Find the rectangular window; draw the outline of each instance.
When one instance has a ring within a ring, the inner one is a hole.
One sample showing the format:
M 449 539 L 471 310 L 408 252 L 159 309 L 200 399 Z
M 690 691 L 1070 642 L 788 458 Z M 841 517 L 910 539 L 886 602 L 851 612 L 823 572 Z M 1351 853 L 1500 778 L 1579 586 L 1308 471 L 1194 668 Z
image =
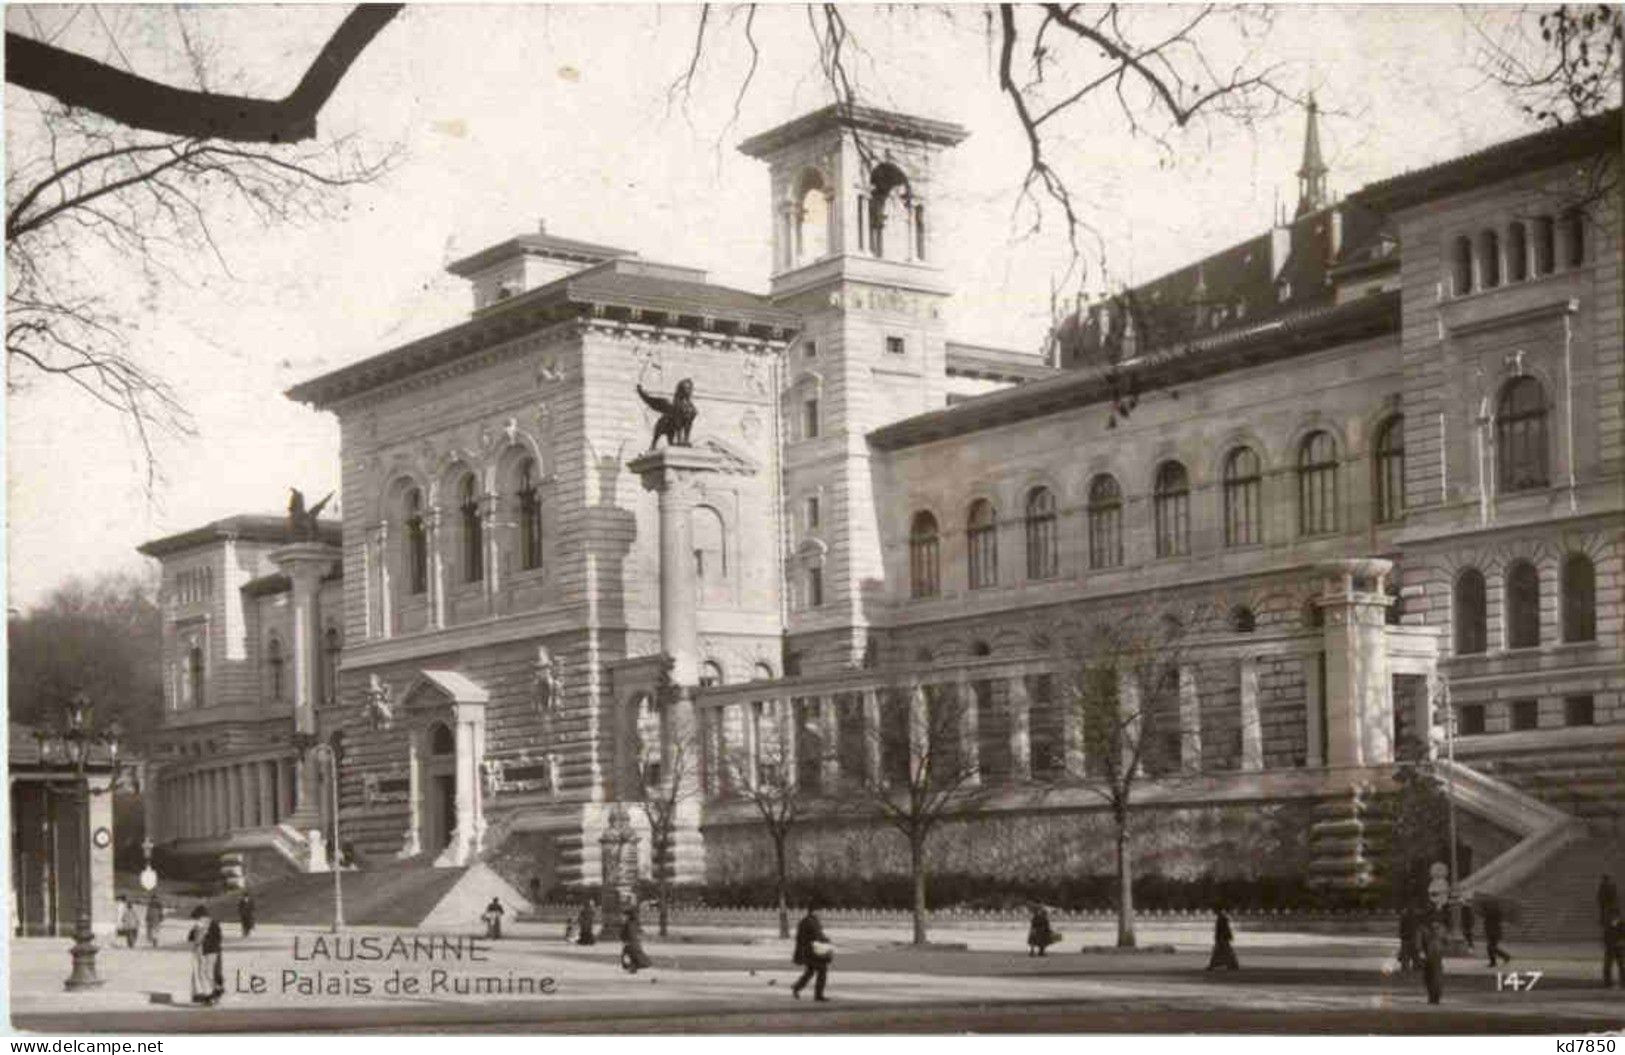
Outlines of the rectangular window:
M 1485 714 L 1485 707 L 1481 704 L 1472 704 L 1459 706 L 1459 735 L 1480 735 L 1484 733 L 1486 727 Z
M 1538 727 L 1538 700 L 1518 700 L 1511 703 L 1511 727 L 1513 731 L 1524 731 L 1533 730 Z
M 1594 698 L 1591 694 L 1565 697 L 1564 703 L 1565 725 L 1570 727 L 1579 726 L 1590 726 L 1595 725 Z
M 810 530 L 817 529 L 820 525 L 820 502 L 818 496 L 809 496 L 805 501 L 805 513 L 806 527 Z
M 803 438 L 807 439 L 816 438 L 819 434 L 819 407 L 817 398 L 807 399 L 804 405 Z
M 885 340 L 886 347 L 886 351 L 891 354 L 900 355 L 904 354 L 906 349 L 904 339 L 899 336 L 887 336 Z

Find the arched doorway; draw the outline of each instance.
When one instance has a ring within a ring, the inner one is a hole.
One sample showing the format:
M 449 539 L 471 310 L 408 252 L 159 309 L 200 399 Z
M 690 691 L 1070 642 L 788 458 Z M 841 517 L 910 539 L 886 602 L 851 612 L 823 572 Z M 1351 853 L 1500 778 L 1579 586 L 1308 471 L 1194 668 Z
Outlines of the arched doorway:
M 451 729 L 443 723 L 436 722 L 429 729 L 429 755 L 426 768 L 426 779 L 423 785 L 424 850 L 437 855 L 448 846 L 454 831 L 456 816 L 456 750 L 455 737 Z

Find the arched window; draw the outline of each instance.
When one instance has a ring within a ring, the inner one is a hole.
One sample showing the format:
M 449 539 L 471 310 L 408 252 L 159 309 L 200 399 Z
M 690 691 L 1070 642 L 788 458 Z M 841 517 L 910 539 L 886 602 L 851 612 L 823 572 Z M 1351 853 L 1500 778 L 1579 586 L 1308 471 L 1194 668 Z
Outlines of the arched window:
M 336 702 L 338 694 L 338 672 L 342 645 L 340 632 L 337 627 L 330 626 L 325 629 L 323 642 L 322 699 L 330 704 Z
M 1566 263 L 1568 267 L 1576 268 L 1584 266 L 1586 259 L 1586 220 L 1582 210 L 1575 208 L 1564 212 L 1562 219 L 1566 241 Z
M 1483 574 L 1475 568 L 1466 568 L 1456 578 L 1453 602 L 1453 617 L 1456 655 L 1483 654 L 1487 647 L 1486 587 Z
M 801 179 L 796 201 L 793 206 L 794 243 L 793 248 L 795 265 L 820 260 L 828 252 L 829 204 L 828 191 L 820 174 L 815 170 L 809 170 Z
M 1522 222 L 1515 222 L 1510 225 L 1507 238 L 1507 277 L 1509 282 L 1519 282 L 1528 279 L 1527 229 Z
M 1546 487 L 1548 483 L 1546 421 L 1546 400 L 1542 386 L 1534 377 L 1525 376 L 1512 379 L 1503 389 L 1498 404 L 1496 426 L 1497 458 L 1501 491 L 1508 492 Z
M 1533 223 L 1534 274 L 1545 275 L 1552 273 L 1555 267 L 1555 227 L 1553 219 L 1549 216 L 1536 217 Z
M 1595 616 L 1595 571 L 1591 560 L 1584 554 L 1567 555 L 1562 568 L 1562 640 L 1566 642 L 1585 642 L 1595 640 L 1596 633 Z
M 873 171 L 867 203 L 867 225 L 868 243 L 868 250 L 876 257 L 888 258 L 888 242 L 886 228 L 891 225 L 895 231 L 889 241 L 890 255 L 893 259 L 909 251 L 911 240 L 909 236 L 914 204 L 907 179 L 895 165 L 883 162 Z
M 407 492 L 404 503 L 405 517 L 406 570 L 410 594 L 419 595 L 426 593 L 428 576 L 427 543 L 421 490 L 414 487 Z
M 1480 275 L 1482 288 L 1493 288 L 1499 286 L 1501 282 L 1500 242 L 1498 234 L 1493 230 L 1482 231 L 1479 239 Z
M 1452 256 L 1453 270 L 1453 288 L 1455 295 L 1460 296 L 1471 292 L 1473 287 L 1473 251 L 1471 241 L 1465 235 L 1456 239 Z
M 911 523 L 909 542 L 911 594 L 914 598 L 934 597 L 940 594 L 939 534 L 937 522 L 931 513 L 923 511 L 916 513 Z
M 272 636 L 267 643 L 266 659 L 270 699 L 274 702 L 280 702 L 283 698 L 283 679 L 284 661 L 282 644 L 279 638 Z
M 1335 440 L 1328 432 L 1316 431 L 1305 438 L 1300 445 L 1298 456 L 1299 522 L 1300 534 L 1306 536 L 1332 533 L 1338 530 L 1338 454 Z
M 463 477 L 459 486 L 464 582 L 476 582 L 483 579 L 483 533 L 477 479 L 471 472 Z
M 1508 566 L 1506 577 L 1507 645 L 1510 649 L 1538 647 L 1540 643 L 1540 589 L 1537 569 L 1528 560 L 1519 560 Z
M 1393 522 L 1404 514 L 1404 424 L 1402 416 L 1396 415 L 1389 418 L 1379 426 L 1375 443 L 1373 465 L 1376 518 L 1378 522 Z
M 727 556 L 723 521 L 718 512 L 709 506 L 695 506 L 691 514 L 691 540 L 694 558 L 696 581 L 703 585 L 718 585 L 727 581 Z
M 1227 456 L 1224 468 L 1224 486 L 1225 542 L 1227 546 L 1241 546 L 1259 542 L 1261 496 L 1261 462 L 1252 448 L 1242 447 L 1234 450 Z
M 972 504 L 967 519 L 968 584 L 971 589 L 987 588 L 996 585 L 998 577 L 997 528 L 996 513 L 991 503 L 984 499 L 980 499 Z
M 1154 484 L 1154 519 L 1156 554 L 1160 559 L 1189 554 L 1189 483 L 1187 471 L 1178 461 L 1167 461 L 1158 466 Z
M 206 706 L 205 693 L 205 662 L 203 649 L 199 645 L 193 644 L 187 654 L 187 683 L 189 700 L 192 706 L 200 708 Z
M 520 565 L 523 570 L 533 570 L 543 566 L 543 533 L 541 504 L 537 480 L 538 474 L 535 459 L 526 457 L 521 463 L 518 471 L 516 492 L 519 521 L 519 551 Z
M 1057 514 L 1054 494 L 1046 487 L 1036 487 L 1028 494 L 1026 506 L 1026 546 L 1027 574 L 1029 579 L 1045 579 L 1054 577 L 1058 570 Z
M 1120 566 L 1123 560 L 1122 537 L 1122 498 L 1120 486 L 1115 478 L 1109 474 L 1099 474 L 1091 482 L 1088 495 L 1088 520 L 1090 567 L 1096 569 Z

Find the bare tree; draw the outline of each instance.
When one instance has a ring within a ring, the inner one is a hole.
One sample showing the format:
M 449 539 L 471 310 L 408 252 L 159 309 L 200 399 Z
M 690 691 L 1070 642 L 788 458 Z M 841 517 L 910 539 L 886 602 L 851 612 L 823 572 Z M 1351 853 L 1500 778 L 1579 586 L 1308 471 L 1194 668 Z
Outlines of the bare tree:
M 775 888 L 780 938 L 790 937 L 788 893 L 788 851 L 790 838 L 797 825 L 805 818 L 808 800 L 802 793 L 789 755 L 787 739 L 782 730 L 764 740 L 758 737 L 755 756 L 743 745 L 729 748 L 722 752 L 722 765 L 727 783 L 726 793 L 746 799 L 755 811 L 773 846 L 775 869 Z
M 927 942 L 926 924 L 929 841 L 945 819 L 974 813 L 985 798 L 969 723 L 973 703 L 954 685 L 928 685 L 918 679 L 894 679 L 881 693 L 876 721 L 863 723 L 868 756 L 851 785 L 853 793 L 849 802 L 860 814 L 877 815 L 907 841 L 912 889 L 912 940 L 917 946 Z
M 351 17 L 334 37 L 344 55 L 324 52 L 295 94 L 267 111 L 237 97 L 181 91 L 113 71 L 92 70 L 100 64 L 8 31 L 8 80 L 37 92 L 32 107 L 10 106 L 9 163 L 6 176 L 7 327 L 8 391 L 16 392 L 43 378 L 66 382 L 123 417 L 134 429 L 151 487 L 157 468 L 153 445 L 155 432 L 190 433 L 191 416 L 154 359 L 160 352 L 141 341 L 134 321 L 107 292 L 109 275 L 140 277 L 153 289 L 161 278 L 181 281 L 198 260 L 211 260 L 230 273 L 214 232 L 247 216 L 266 227 L 321 220 L 337 214 L 350 187 L 376 180 L 394 164 L 395 149 L 370 150 L 353 136 L 314 140 L 315 114 L 360 49 L 384 20 L 377 12 Z M 208 69 L 207 51 L 177 9 L 183 50 L 199 84 L 226 76 Z M 152 106 L 167 117 L 141 123 L 140 111 Z M 244 107 L 242 124 L 224 115 L 240 101 Z M 63 71 L 86 72 L 83 83 Z
M 1181 719 L 1182 669 L 1189 663 L 1191 639 L 1202 621 L 1202 612 L 1188 608 L 1157 609 L 1155 600 L 1129 613 L 1118 612 L 1085 628 L 1070 628 L 1053 637 L 1060 705 L 1071 713 L 1074 747 L 1060 780 L 1063 785 L 1086 788 L 1106 805 L 1114 827 L 1119 947 L 1135 946 L 1132 849 L 1136 831 L 1137 797 L 1146 782 L 1179 780 L 1184 776 L 1184 754 L 1190 735 Z

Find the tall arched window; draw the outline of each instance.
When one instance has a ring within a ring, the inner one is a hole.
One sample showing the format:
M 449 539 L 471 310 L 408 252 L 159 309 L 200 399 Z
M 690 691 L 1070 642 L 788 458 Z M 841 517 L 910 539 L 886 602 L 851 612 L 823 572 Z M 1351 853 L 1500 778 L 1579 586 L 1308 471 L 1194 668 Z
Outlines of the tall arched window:
M 1595 571 L 1592 562 L 1585 554 L 1571 553 L 1565 559 L 1562 570 L 1562 640 L 1566 642 L 1585 642 L 1595 640 L 1596 633 L 1595 606 Z
M 1466 568 L 1456 578 L 1453 601 L 1453 618 L 1456 655 L 1483 654 L 1487 646 L 1486 586 L 1483 574 L 1477 568 Z
M 193 644 L 187 652 L 187 684 L 189 701 L 193 707 L 200 708 L 206 706 L 205 693 L 205 665 L 204 652 L 200 645 Z
M 1524 376 L 1512 379 L 1503 389 L 1498 404 L 1496 427 L 1497 457 L 1500 487 L 1505 493 L 1548 486 L 1546 401 L 1543 387 L 1534 377 Z
M 717 511 L 709 506 L 695 506 L 691 514 L 691 540 L 695 565 L 696 581 L 703 585 L 717 585 L 725 582 L 727 575 L 727 556 L 723 522 Z
M 471 473 L 463 477 L 459 486 L 464 582 L 476 582 L 483 579 L 483 535 L 477 477 Z
M 543 567 L 543 538 L 542 511 L 537 479 L 538 475 L 535 459 L 526 457 L 518 469 L 516 492 L 519 522 L 519 553 L 521 570 L 531 570 Z
M 972 504 L 967 519 L 968 584 L 971 589 L 987 588 L 996 585 L 998 576 L 997 527 L 996 513 L 991 503 L 984 499 L 980 499 Z
M 1154 484 L 1154 520 L 1156 556 L 1162 558 L 1189 554 L 1189 483 L 1187 471 L 1178 461 L 1167 461 L 1158 466 Z
M 1528 278 L 1527 229 L 1521 221 L 1510 224 L 1507 239 L 1507 276 L 1509 282 L 1520 282 Z
M 1500 242 L 1498 234 L 1493 230 L 1486 230 L 1481 233 L 1479 241 L 1480 269 L 1481 287 L 1486 288 L 1493 288 L 1501 285 Z
M 1305 438 L 1298 450 L 1299 527 L 1301 535 L 1308 536 L 1332 533 L 1338 530 L 1338 454 L 1335 440 L 1328 432 L 1316 431 Z
M 406 494 L 404 503 L 405 519 L 405 545 L 406 571 L 411 595 L 420 595 L 426 593 L 428 576 L 427 543 L 422 496 L 421 490 L 414 487 Z
M 338 695 L 338 672 L 342 645 L 340 632 L 337 627 L 330 626 L 325 629 L 323 641 L 323 659 L 321 692 L 323 700 L 329 703 L 337 702 Z
M 1540 589 L 1537 569 L 1527 560 L 1514 561 L 1508 568 L 1506 577 L 1507 644 L 1509 648 L 1525 648 L 1538 647 L 1540 643 Z
M 1255 452 L 1249 447 L 1240 447 L 1232 451 L 1226 458 L 1224 469 L 1224 485 L 1225 542 L 1227 546 L 1241 546 L 1259 542 L 1261 498 L 1261 463 Z
M 1454 244 L 1452 259 L 1453 269 L 1453 290 L 1456 296 L 1465 295 L 1473 290 L 1473 251 L 1470 239 L 1463 236 L 1457 238 Z
M 283 677 L 284 661 L 282 644 L 279 638 L 272 636 L 266 645 L 266 659 L 270 699 L 274 702 L 279 702 L 283 699 L 284 683 Z
M 934 597 L 940 594 L 939 535 L 937 522 L 931 513 L 922 511 L 915 514 L 911 523 L 909 541 L 911 594 L 914 598 Z
M 1120 486 L 1115 478 L 1109 474 L 1099 474 L 1091 482 L 1088 495 L 1088 520 L 1090 567 L 1096 569 L 1120 566 L 1123 560 L 1122 537 L 1122 498 Z
M 1058 568 L 1057 511 L 1053 492 L 1044 487 L 1036 487 L 1028 494 L 1026 506 L 1026 546 L 1027 574 L 1029 579 L 1046 579 L 1056 576 Z
M 1404 512 L 1404 424 L 1402 415 L 1395 415 L 1382 423 L 1377 432 L 1373 463 L 1375 509 L 1378 522 L 1391 522 L 1400 518 Z

